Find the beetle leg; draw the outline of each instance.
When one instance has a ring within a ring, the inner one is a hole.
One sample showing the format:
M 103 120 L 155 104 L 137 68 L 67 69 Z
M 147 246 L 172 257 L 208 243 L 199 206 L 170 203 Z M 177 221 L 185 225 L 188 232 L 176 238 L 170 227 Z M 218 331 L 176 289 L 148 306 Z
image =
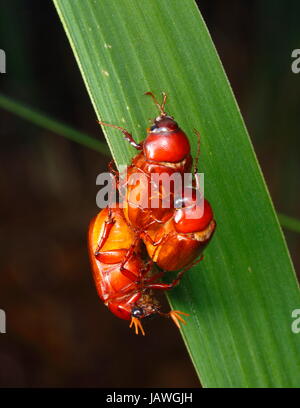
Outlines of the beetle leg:
M 120 266 L 120 272 L 129 279 L 133 281 L 134 282 L 136 282 L 138 278 L 138 276 L 137 276 L 127 269 L 126 270 L 125 265 L 128 261 L 133 255 L 138 242 L 138 239 L 136 239 L 127 252 Z
M 178 285 L 182 278 L 185 273 L 189 268 L 185 268 L 179 272 L 176 277 L 169 285 L 170 285 L 170 289 L 173 288 Z
M 156 274 L 149 278 L 145 279 L 144 279 L 143 283 L 147 283 L 148 284 L 157 280 L 163 276 L 164 276 L 164 272 L 160 272 Z M 149 287 L 147 284 L 147 288 Z
M 149 289 L 160 290 L 164 291 L 165 290 L 169 290 L 173 288 L 174 286 L 172 284 L 160 283 L 150 283 L 145 286 L 145 288 Z
M 150 272 L 154 262 L 155 261 L 151 260 L 150 261 L 144 269 L 145 270 L 142 270 L 140 275 L 139 276 L 139 281 L 141 282 L 141 286 L 142 288 L 147 287 L 148 289 L 148 284 L 149 284 L 156 281 L 164 275 L 164 271 L 156 273 L 148 278 L 144 278 L 147 276 L 148 272 Z
M 170 285 L 171 285 L 170 289 L 178 285 L 180 281 L 185 273 L 186 272 L 201 261 L 202 261 L 204 257 L 203 254 L 200 258 L 192 262 L 185 267 L 178 273 L 176 278 L 175 279 Z
M 161 224 L 165 222 L 156 218 L 150 213 L 149 212 L 148 219 L 150 218 L 151 219 L 148 223 L 146 227 L 143 228 L 147 229 L 153 224 L 157 224 L 155 223 Z M 128 198 L 127 203 L 128 203 L 132 205 L 133 207 L 137 208 L 143 212 L 145 212 L 149 210 L 149 207 L 144 207 L 131 201 Z M 135 228 L 131 225 L 130 224 L 131 228 Z
M 101 121 L 98 121 L 99 124 L 110 127 L 120 130 L 123 134 L 124 135 L 124 139 L 128 141 L 132 146 L 138 150 L 142 150 L 143 148 L 142 143 L 137 143 L 134 139 L 132 135 L 125 129 L 121 127 L 114 125 L 105 123 Z
M 130 283 L 121 289 L 118 293 L 111 295 L 106 298 L 106 301 L 109 301 L 114 300 L 129 294 L 130 292 L 135 291 L 136 291 L 136 286 L 135 282 L 130 282 Z M 141 296 L 142 292 L 140 291 L 136 293 L 127 301 L 127 303 L 134 302 L 138 301 Z
M 169 290 L 175 287 L 180 281 L 185 272 L 185 270 L 181 271 L 180 271 L 174 281 L 170 283 L 151 283 L 145 287 L 148 289 L 163 290 L 161 291 L 168 290 Z
M 111 173 L 115 176 L 119 176 L 119 174 L 118 170 L 117 170 L 113 167 L 114 165 L 114 160 L 111 160 L 108 165 L 108 168 L 110 172 Z
M 127 269 L 123 266 L 121 266 L 120 269 L 120 271 L 123 275 L 134 283 L 136 282 L 137 278 L 137 276 L 129 270 Z
M 132 303 L 136 303 L 140 298 L 141 296 L 141 292 L 136 292 L 138 293 L 134 293 L 128 300 L 127 303 L 132 304 Z
M 160 245 L 164 244 L 167 240 L 172 234 L 172 232 L 169 232 L 169 233 L 162 236 L 159 240 L 155 241 L 150 237 L 146 231 L 144 231 L 141 235 L 142 238 L 144 238 L 148 239 L 151 244 L 152 245 L 156 248 L 155 249 L 152 255 L 152 259 L 155 259 L 156 253 L 159 250 L 160 246 Z M 144 236 L 142 235 L 143 233 L 144 235 Z
M 162 241 L 163 241 L 165 237 L 164 235 L 158 240 L 157 241 L 153 240 L 147 232 L 148 231 L 142 231 L 140 235 L 142 239 L 149 241 L 151 245 L 155 246 L 160 245 Z
M 185 267 L 182 272 L 183 274 L 194 266 L 196 265 L 204 259 L 204 255 L 201 255 L 200 258 L 197 259 L 191 262 L 186 266 Z M 176 280 L 178 278 L 177 276 Z
M 104 228 L 100 241 L 94 254 L 95 254 L 95 256 L 99 255 L 99 253 L 101 249 L 104 245 L 107 240 L 111 230 L 115 222 L 114 218 L 112 216 L 111 209 L 109 206 L 108 211 L 108 220 L 106 221 L 105 222 Z
M 198 263 L 203 260 L 204 256 L 201 256 L 199 259 L 193 262 L 188 265 L 178 273 L 176 278 L 170 283 L 169 284 L 165 283 L 156 283 L 147 285 L 148 290 L 149 289 L 164 290 L 169 290 L 173 288 L 178 285 L 180 281 L 185 273 L 187 271 Z
M 198 162 L 200 154 L 200 142 L 201 138 L 200 133 L 198 130 L 194 129 L 194 132 L 197 137 L 197 151 L 196 156 L 194 162 L 192 174 L 195 176 L 198 170 Z
M 115 182 L 118 189 L 119 187 L 119 171 L 114 168 L 114 162 L 115 161 L 111 160 L 108 165 L 109 172 L 111 173 L 115 180 Z M 109 202 L 111 202 L 110 199 Z
M 166 234 L 161 236 L 157 241 L 153 240 L 147 232 L 148 231 L 143 231 L 140 235 L 142 239 L 148 240 L 150 243 L 152 245 L 156 247 L 155 251 L 152 257 L 154 258 L 157 250 L 158 250 L 158 244 L 159 245 L 163 244 L 172 234 L 172 232 L 170 232 Z M 146 227 L 149 228 L 149 226 Z

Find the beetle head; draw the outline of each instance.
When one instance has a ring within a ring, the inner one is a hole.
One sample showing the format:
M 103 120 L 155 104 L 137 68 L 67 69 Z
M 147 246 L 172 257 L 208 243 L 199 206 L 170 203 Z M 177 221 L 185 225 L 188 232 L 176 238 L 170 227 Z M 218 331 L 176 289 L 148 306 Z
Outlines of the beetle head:
M 189 141 L 186 135 L 179 127 L 177 123 L 172 116 L 167 115 L 165 111 L 166 95 L 167 94 L 163 93 L 163 102 L 159 105 L 154 95 L 150 92 L 145 93 L 151 96 L 160 113 L 160 114 L 154 121 L 150 129 L 148 129 L 148 133 L 143 145 L 144 153 L 147 159 L 157 162 L 178 163 L 184 160 L 190 153 L 190 146 Z
M 193 187 L 186 187 L 183 196 L 175 200 L 175 205 L 176 209 L 175 211 L 174 220 L 175 228 L 178 233 L 191 233 L 200 232 L 206 229 L 214 218 L 212 209 L 208 201 L 202 198 L 198 191 Z

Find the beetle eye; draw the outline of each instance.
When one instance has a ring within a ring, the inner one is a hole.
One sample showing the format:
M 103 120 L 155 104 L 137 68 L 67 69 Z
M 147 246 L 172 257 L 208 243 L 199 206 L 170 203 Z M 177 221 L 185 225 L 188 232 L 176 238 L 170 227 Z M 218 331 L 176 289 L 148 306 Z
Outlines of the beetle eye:
M 131 315 L 136 318 L 141 318 L 144 314 L 144 313 L 143 309 L 138 307 L 134 307 L 131 312 Z
M 177 209 L 183 208 L 184 206 L 184 199 L 181 197 L 177 197 L 179 198 L 175 198 L 174 203 L 174 207 Z
M 151 126 L 150 131 L 152 131 L 156 129 L 157 128 L 157 124 L 156 126 L 155 124 Z
M 174 202 L 174 207 L 177 209 L 182 209 L 186 207 L 188 203 L 187 197 L 184 197 L 180 195 L 177 197 L 175 197 Z

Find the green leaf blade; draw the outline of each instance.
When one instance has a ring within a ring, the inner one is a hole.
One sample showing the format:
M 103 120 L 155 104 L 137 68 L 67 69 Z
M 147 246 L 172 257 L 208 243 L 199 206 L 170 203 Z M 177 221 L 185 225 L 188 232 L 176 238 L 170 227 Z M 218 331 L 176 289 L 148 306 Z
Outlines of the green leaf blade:
M 193 135 L 193 128 L 199 129 L 201 136 L 200 171 L 205 171 L 205 193 L 213 206 L 218 226 L 216 233 L 206 252 L 204 261 L 187 273 L 179 287 L 173 290 L 168 296 L 174 308 L 190 313 L 187 326 L 183 330 L 184 339 L 203 385 L 207 387 L 298 387 L 300 383 L 299 336 L 291 331 L 291 312 L 300 306 L 299 289 L 286 245 L 248 135 L 227 79 L 205 25 L 194 2 L 190 0 L 157 1 L 111 0 L 77 2 L 66 0 L 54 0 L 76 57 L 98 117 L 107 122 L 126 127 L 140 140 L 144 138 L 148 120 L 157 114 L 153 105 L 142 94 L 150 90 L 158 94 L 164 90 L 169 96 L 167 111 L 172 114 L 190 137 L 194 155 L 196 151 L 196 139 Z M 108 142 L 117 164 L 127 164 L 135 152 L 116 130 L 104 128 Z
M 0 93 L 0 107 L 34 124 L 64 137 L 72 141 L 104 154 L 108 154 L 109 150 L 104 142 L 102 142 L 69 126 L 38 111 L 20 102 L 14 100 Z

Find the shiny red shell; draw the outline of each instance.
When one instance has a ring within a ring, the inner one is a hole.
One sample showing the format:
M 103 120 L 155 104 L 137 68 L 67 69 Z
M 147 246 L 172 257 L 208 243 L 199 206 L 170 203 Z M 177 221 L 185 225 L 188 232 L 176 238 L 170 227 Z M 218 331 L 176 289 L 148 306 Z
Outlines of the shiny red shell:
M 173 216 L 166 222 L 162 224 L 154 224 L 148 228 L 147 233 L 142 236 L 150 258 L 161 268 L 167 271 L 179 270 L 186 267 L 196 260 L 201 254 L 210 241 L 216 228 L 216 222 L 214 221 L 212 209 L 208 201 L 204 200 L 203 208 L 198 205 L 192 190 L 192 194 L 189 194 L 182 199 L 183 207 L 178 209 L 173 209 Z
M 143 149 L 146 159 L 160 163 L 178 163 L 184 160 L 190 153 L 190 144 L 188 139 L 185 133 L 180 129 L 170 131 L 164 128 L 158 128 L 154 131 L 150 131 L 147 136 L 143 144 Z
M 99 296 L 109 309 L 120 318 L 127 320 L 131 320 L 131 311 L 133 306 L 140 297 L 136 283 L 131 279 L 123 274 L 120 268 L 128 251 L 135 241 L 136 237 L 134 233 L 128 226 L 124 219 L 121 208 L 116 208 L 112 209 L 112 215 L 114 219 L 114 223 L 104 244 L 96 255 L 98 246 L 105 229 L 105 225 L 108 221 L 108 209 L 106 208 L 99 213 L 92 221 L 89 226 L 88 239 L 89 254 L 96 288 Z M 138 245 L 135 251 L 128 261 L 123 266 L 138 280 L 140 272 L 144 268 L 144 264 L 139 254 L 139 250 L 140 246 Z

